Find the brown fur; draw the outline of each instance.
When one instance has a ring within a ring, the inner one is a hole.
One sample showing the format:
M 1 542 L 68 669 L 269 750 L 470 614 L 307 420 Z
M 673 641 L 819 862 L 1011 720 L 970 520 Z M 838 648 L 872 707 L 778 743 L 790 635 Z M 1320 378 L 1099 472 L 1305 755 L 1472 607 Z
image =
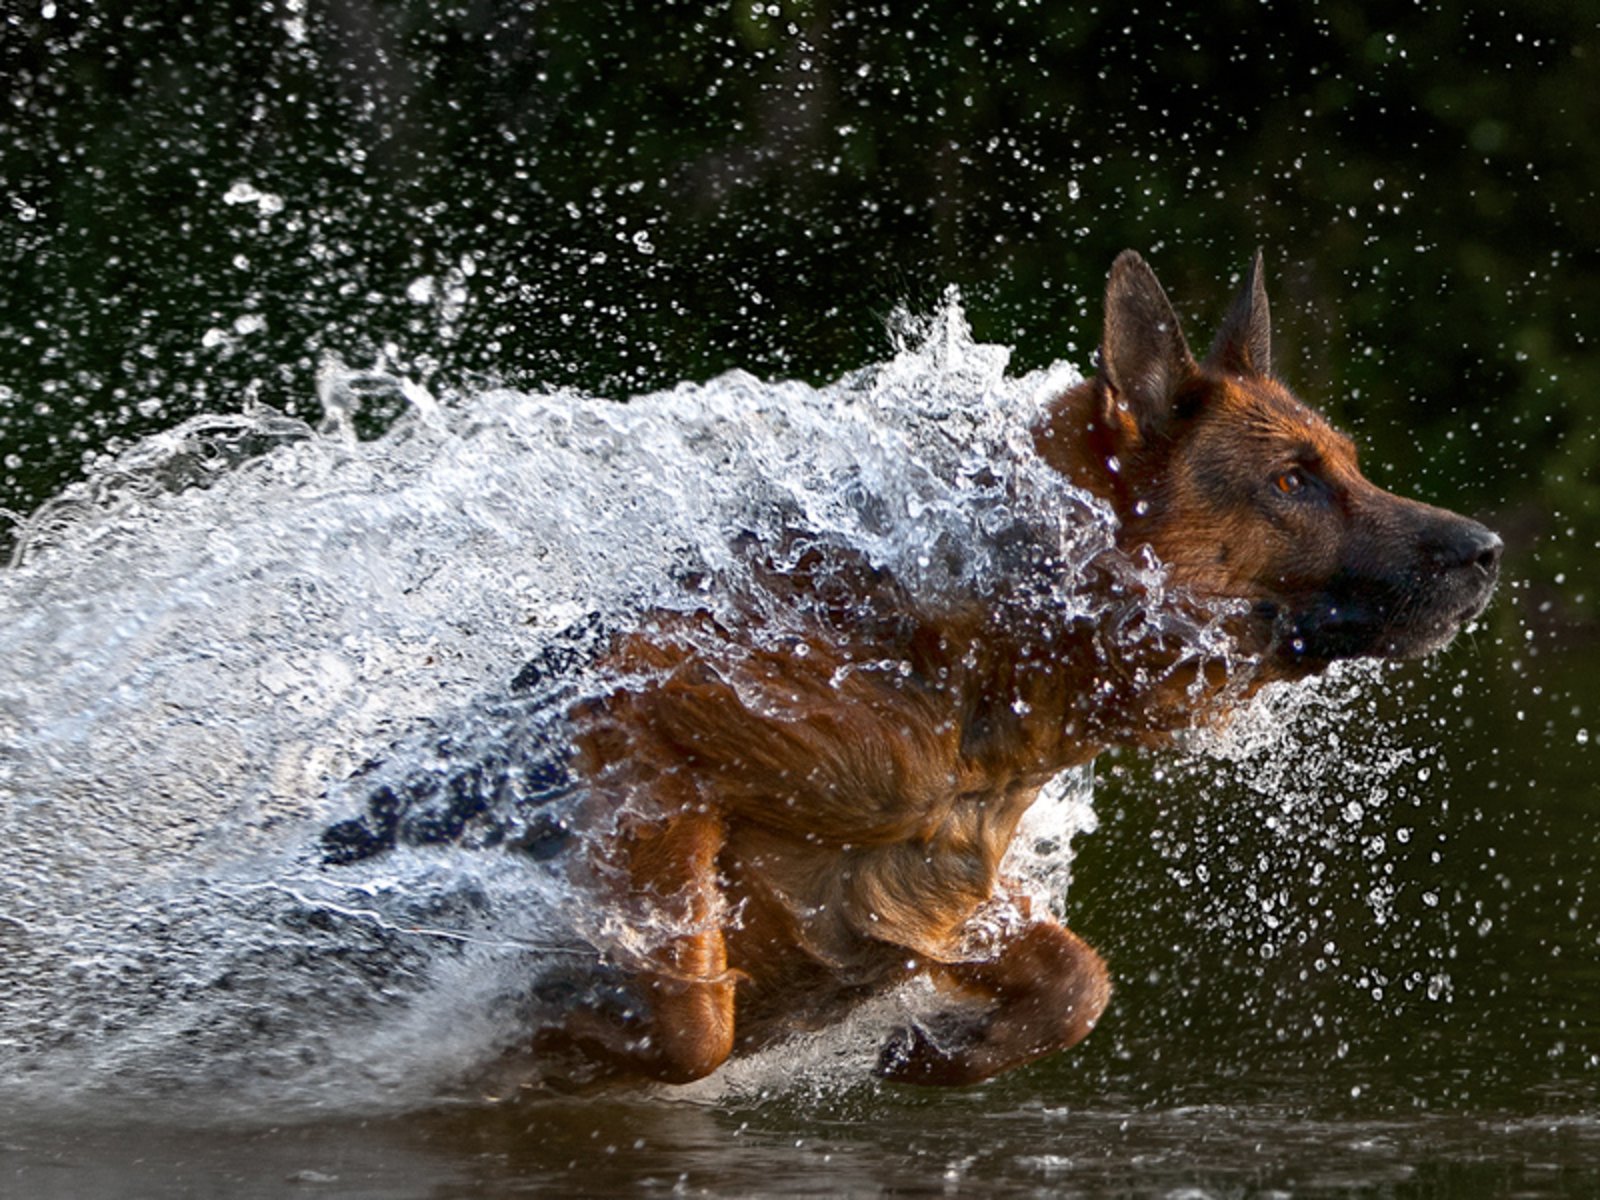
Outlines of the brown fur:
M 843 586 L 850 604 L 810 605 L 802 633 L 773 639 L 702 616 L 663 616 L 612 646 L 609 664 L 639 682 L 578 713 L 579 770 L 589 784 L 592 828 L 607 830 L 593 864 L 623 910 L 676 931 L 631 962 L 640 1010 L 625 1021 L 575 1013 L 565 1040 L 614 1073 L 679 1083 L 711 1073 L 729 1054 L 835 1018 L 865 996 L 920 972 L 952 995 L 952 1018 L 893 1037 L 879 1063 L 886 1078 L 929 1085 L 971 1083 L 1075 1043 L 1093 1028 L 1110 996 L 1106 966 L 1084 942 L 1011 891 L 999 868 L 1021 818 L 1047 779 L 1115 744 L 1155 744 L 1175 730 L 1213 719 L 1266 681 L 1308 676 L 1339 657 L 1406 657 L 1437 647 L 1488 601 L 1500 541 L 1474 522 L 1384 493 L 1360 476 L 1353 447 L 1271 376 L 1270 327 L 1258 256 L 1205 364 L 1193 361 L 1167 297 L 1141 259 L 1130 251 L 1116 261 L 1108 287 L 1101 374 L 1060 396 L 1034 434 L 1042 458 L 1113 508 L 1123 555 L 1148 545 L 1169 568 L 1176 610 L 1192 602 L 1199 623 L 1214 599 L 1245 601 L 1229 630 L 1258 667 L 1243 681 L 1172 634 L 1133 641 L 1064 614 L 1053 626 L 996 624 L 1001 601 L 929 610 L 872 572 L 812 577 L 806 566 L 764 579 L 770 598 L 816 599 Z M 1130 584 L 1115 560 L 1093 565 L 1090 586 L 1110 591 Z M 997 925 L 974 918 L 1009 911 Z

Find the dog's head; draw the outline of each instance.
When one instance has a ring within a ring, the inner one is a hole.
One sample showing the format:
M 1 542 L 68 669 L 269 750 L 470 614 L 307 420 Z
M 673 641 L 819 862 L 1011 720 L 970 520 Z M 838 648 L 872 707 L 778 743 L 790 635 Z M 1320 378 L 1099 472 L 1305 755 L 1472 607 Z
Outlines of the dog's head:
M 1172 582 L 1198 595 L 1247 601 L 1272 630 L 1270 659 L 1278 674 L 1303 675 L 1344 657 L 1417 657 L 1442 646 L 1487 604 L 1497 575 L 1502 543 L 1494 533 L 1468 518 L 1383 491 L 1360 474 L 1355 447 L 1272 376 L 1269 311 L 1258 253 L 1205 361 L 1193 359 L 1170 301 L 1144 259 L 1130 250 L 1117 258 L 1108 281 L 1100 375 L 1065 402 L 1041 429 L 1040 450 L 1082 485 L 1110 502 L 1120 522 L 1119 544 L 1130 552 L 1147 545 L 1170 567 Z

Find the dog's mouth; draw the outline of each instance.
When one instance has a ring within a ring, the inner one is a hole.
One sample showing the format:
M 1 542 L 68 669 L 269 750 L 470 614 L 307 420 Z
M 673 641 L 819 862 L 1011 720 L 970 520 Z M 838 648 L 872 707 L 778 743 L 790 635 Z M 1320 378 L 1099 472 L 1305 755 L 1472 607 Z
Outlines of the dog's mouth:
M 1381 644 L 1378 653 L 1371 656 L 1397 660 L 1408 660 L 1421 658 L 1443 649 L 1483 610 L 1484 605 L 1475 605 L 1454 616 L 1433 623 L 1420 625 L 1400 631 L 1391 631 Z
M 1367 658 L 1406 660 L 1422 658 L 1444 648 L 1488 607 L 1494 588 L 1494 575 L 1486 574 L 1463 598 L 1460 586 L 1379 591 L 1377 595 L 1344 600 L 1321 598 L 1299 607 L 1265 600 L 1256 606 L 1256 615 L 1271 622 L 1275 660 L 1298 673 L 1308 673 L 1337 660 Z

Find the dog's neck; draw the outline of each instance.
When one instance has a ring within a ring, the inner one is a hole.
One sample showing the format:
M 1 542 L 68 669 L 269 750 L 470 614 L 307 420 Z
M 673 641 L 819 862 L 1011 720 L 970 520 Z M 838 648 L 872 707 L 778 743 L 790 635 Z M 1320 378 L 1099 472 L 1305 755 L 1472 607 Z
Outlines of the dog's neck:
M 967 614 L 933 618 L 918 635 L 911 657 L 923 679 L 945 681 L 959 708 L 965 754 L 1000 764 L 1034 764 L 1042 775 L 1083 764 L 1111 745 L 1157 745 L 1179 731 L 1211 723 L 1266 681 L 1242 649 L 1233 661 L 1217 649 L 1201 649 L 1199 631 L 1216 622 L 1216 614 L 1199 602 L 1175 594 L 1152 603 L 1126 548 L 1115 548 L 1090 564 L 1082 586 L 1087 596 L 1110 597 L 1106 611 L 1077 616 L 1061 608 L 1018 607 L 1025 620 L 995 619 L 1005 605 L 982 605 Z M 1072 388 L 1053 403 L 1033 432 L 1037 452 L 1052 468 L 1120 513 L 1130 508 L 1128 456 L 1139 452 L 1139 434 L 1100 378 L 1090 378 Z M 1237 649 L 1258 633 L 1242 619 L 1226 632 L 1238 636 Z
M 1110 745 L 1160 745 L 1176 732 L 1213 722 L 1233 700 L 1254 690 L 1247 666 L 1231 669 L 1220 656 L 1199 651 L 1193 631 L 1206 617 L 1198 612 L 1187 630 L 1183 608 L 1175 604 L 1170 613 L 1172 628 L 1165 630 L 1137 615 L 1127 622 L 1058 613 L 1055 622 L 997 623 L 993 609 L 930 622 L 919 630 L 907 655 L 923 681 L 936 681 L 955 706 L 962 737 L 962 755 L 995 775 L 1045 777 L 1087 762 Z M 1095 564 L 1090 570 L 1112 572 L 1110 564 Z
M 993 594 L 925 606 L 885 574 L 847 556 L 833 558 L 812 550 L 782 568 L 762 559 L 755 563 L 755 582 L 766 601 L 785 596 L 816 621 L 809 637 L 816 662 L 869 662 L 896 656 L 912 668 L 905 685 L 943 698 L 938 706 L 960 731 L 962 756 L 995 777 L 1048 776 L 1089 761 L 1109 745 L 1158 745 L 1180 730 L 1212 722 L 1220 710 L 1250 691 L 1248 664 L 1229 664 L 1215 651 L 1201 652 L 1199 632 L 1215 621 L 1215 612 L 1178 594 L 1150 597 L 1146 579 L 1126 549 L 1117 546 L 1090 562 L 1073 588 L 1093 603 L 1089 612 L 1036 591 L 1039 580 L 1003 583 Z M 1090 378 L 1059 397 L 1033 431 L 1038 453 L 1052 468 L 1120 513 L 1130 509 L 1128 467 L 1116 454 L 1137 452 L 1138 438 L 1100 380 Z M 761 605 L 751 603 L 751 620 L 762 624 Z

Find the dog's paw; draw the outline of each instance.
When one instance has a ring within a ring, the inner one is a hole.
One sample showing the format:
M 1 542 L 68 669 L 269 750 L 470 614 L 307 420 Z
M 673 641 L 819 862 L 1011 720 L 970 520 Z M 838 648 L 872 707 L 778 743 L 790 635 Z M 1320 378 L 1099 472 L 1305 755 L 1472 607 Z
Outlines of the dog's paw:
M 925 1042 L 925 1036 L 915 1026 L 905 1026 L 893 1030 L 880 1048 L 873 1074 L 877 1077 L 899 1082 L 908 1082 L 904 1077 L 911 1064 L 918 1056 L 918 1046 Z
M 969 1026 L 955 1027 L 934 1031 L 920 1024 L 901 1027 L 892 1032 L 881 1047 L 874 1072 L 877 1077 L 898 1083 L 926 1086 L 951 1086 L 975 1082 L 987 1076 L 974 1060 L 972 1050 L 979 1039 L 978 1032 Z

